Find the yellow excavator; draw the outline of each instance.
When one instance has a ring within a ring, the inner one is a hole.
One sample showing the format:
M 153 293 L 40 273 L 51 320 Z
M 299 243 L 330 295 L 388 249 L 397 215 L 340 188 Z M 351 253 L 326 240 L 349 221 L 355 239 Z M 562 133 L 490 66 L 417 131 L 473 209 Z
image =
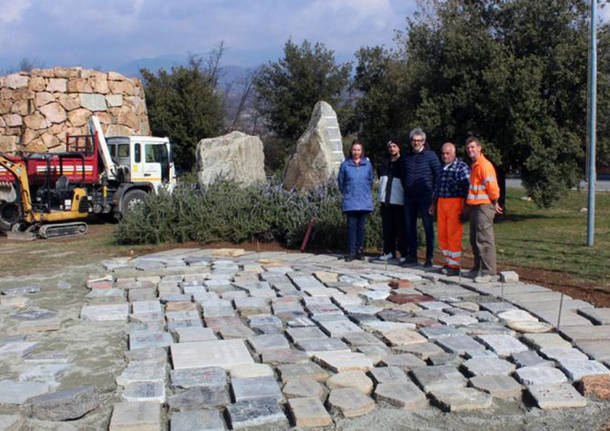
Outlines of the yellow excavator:
M 13 214 L 2 214 L 4 220 L 14 220 L 19 222 L 12 225 L 10 229 L 13 233 L 23 232 L 32 237 L 37 235 L 43 238 L 50 238 L 83 234 L 87 232 L 87 223 L 78 221 L 74 222 L 60 223 L 63 221 L 85 219 L 89 216 L 89 207 L 86 189 L 76 187 L 64 191 L 63 201 L 64 203 L 61 207 L 38 209 L 33 204 L 30 190 L 30 186 L 26 166 L 21 162 L 11 160 L 0 154 L 0 165 L 14 177 L 14 185 L 16 193 L 15 200 L 12 204 L 3 206 L 3 210 L 13 212 Z

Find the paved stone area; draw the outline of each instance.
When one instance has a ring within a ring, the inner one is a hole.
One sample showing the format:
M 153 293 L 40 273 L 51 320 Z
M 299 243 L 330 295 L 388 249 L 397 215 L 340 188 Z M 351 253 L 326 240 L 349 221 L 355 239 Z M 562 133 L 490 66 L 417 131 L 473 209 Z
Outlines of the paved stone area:
M 382 426 L 392 430 L 409 422 L 413 428 L 447 429 L 485 429 L 486 419 L 511 412 L 516 430 L 525 423 L 555 423 L 554 429 L 579 429 L 560 417 L 562 409 L 571 407 L 570 415 L 589 430 L 610 420 L 610 403 L 594 397 L 605 389 L 584 391 L 581 380 L 610 373 L 610 322 L 607 310 L 564 296 L 561 327 L 556 328 L 561 294 L 508 277 L 505 283 L 476 284 L 464 277 L 446 277 L 420 267 L 406 268 L 375 262 L 345 262 L 334 256 L 281 252 L 254 253 L 236 249 L 176 249 L 134 258 L 116 258 L 92 266 L 78 277 L 65 274 L 51 282 L 0 281 L 2 335 L 0 339 L 0 401 L 6 423 L 16 424 L 11 429 L 56 429 L 53 424 L 68 418 L 73 429 L 219 430 L 226 429 L 277 429 L 321 427 L 368 429 Z M 40 414 L 40 400 L 60 400 L 62 415 Z M 90 403 L 82 408 L 83 384 Z M 503 429 L 511 430 L 510 419 L 503 418 Z

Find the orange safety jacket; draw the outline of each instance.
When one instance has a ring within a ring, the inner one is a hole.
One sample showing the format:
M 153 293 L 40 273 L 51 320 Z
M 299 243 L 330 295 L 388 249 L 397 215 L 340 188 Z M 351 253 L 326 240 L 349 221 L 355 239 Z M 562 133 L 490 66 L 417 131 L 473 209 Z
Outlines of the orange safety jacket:
M 473 164 L 471 168 L 470 183 L 466 203 L 469 205 L 476 205 L 489 204 L 498 199 L 500 194 L 496 173 L 494 168 L 490 161 L 481 153 L 479 157 Z

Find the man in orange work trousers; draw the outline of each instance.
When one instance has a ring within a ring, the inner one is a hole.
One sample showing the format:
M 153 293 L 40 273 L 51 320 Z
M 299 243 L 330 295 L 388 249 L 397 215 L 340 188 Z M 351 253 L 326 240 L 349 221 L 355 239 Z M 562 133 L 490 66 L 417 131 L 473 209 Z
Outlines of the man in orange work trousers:
M 472 161 L 469 190 L 466 201 L 470 214 L 470 240 L 474 257 L 474 265 L 469 275 L 474 276 L 474 281 L 481 283 L 489 282 L 496 273 L 496 261 L 495 238 L 493 228 L 493 222 L 496 214 L 502 214 L 503 210 L 498 202 L 500 192 L 494 167 L 488 159 L 483 155 L 481 142 L 475 137 L 469 137 L 466 141 L 466 153 Z
M 438 239 L 441 251 L 445 258 L 446 262 L 440 272 L 446 275 L 459 275 L 462 252 L 461 245 L 463 226 L 460 220 L 464 206 L 465 199 L 468 193 L 470 172 L 467 164 L 456 157 L 456 149 L 454 143 L 446 142 L 441 149 L 441 157 L 443 164 L 440 177 L 433 195 L 433 202 L 430 208 L 430 212 L 433 216 L 435 209 L 434 200 L 437 204 L 437 217 Z

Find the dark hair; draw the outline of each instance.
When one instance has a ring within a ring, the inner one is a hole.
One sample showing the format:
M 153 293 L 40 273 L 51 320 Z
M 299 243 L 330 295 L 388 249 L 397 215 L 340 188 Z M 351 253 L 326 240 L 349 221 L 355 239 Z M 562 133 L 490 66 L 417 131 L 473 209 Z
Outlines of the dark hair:
M 480 140 L 474 136 L 470 136 L 466 139 L 465 143 L 466 147 L 469 143 L 475 142 L 479 148 L 482 148 L 482 144 Z
M 359 139 L 354 139 L 351 144 L 350 148 L 350 152 L 349 156 L 352 157 L 352 150 L 355 145 L 360 145 L 362 150 L 362 154 L 361 157 L 364 157 L 364 147 L 362 141 Z

